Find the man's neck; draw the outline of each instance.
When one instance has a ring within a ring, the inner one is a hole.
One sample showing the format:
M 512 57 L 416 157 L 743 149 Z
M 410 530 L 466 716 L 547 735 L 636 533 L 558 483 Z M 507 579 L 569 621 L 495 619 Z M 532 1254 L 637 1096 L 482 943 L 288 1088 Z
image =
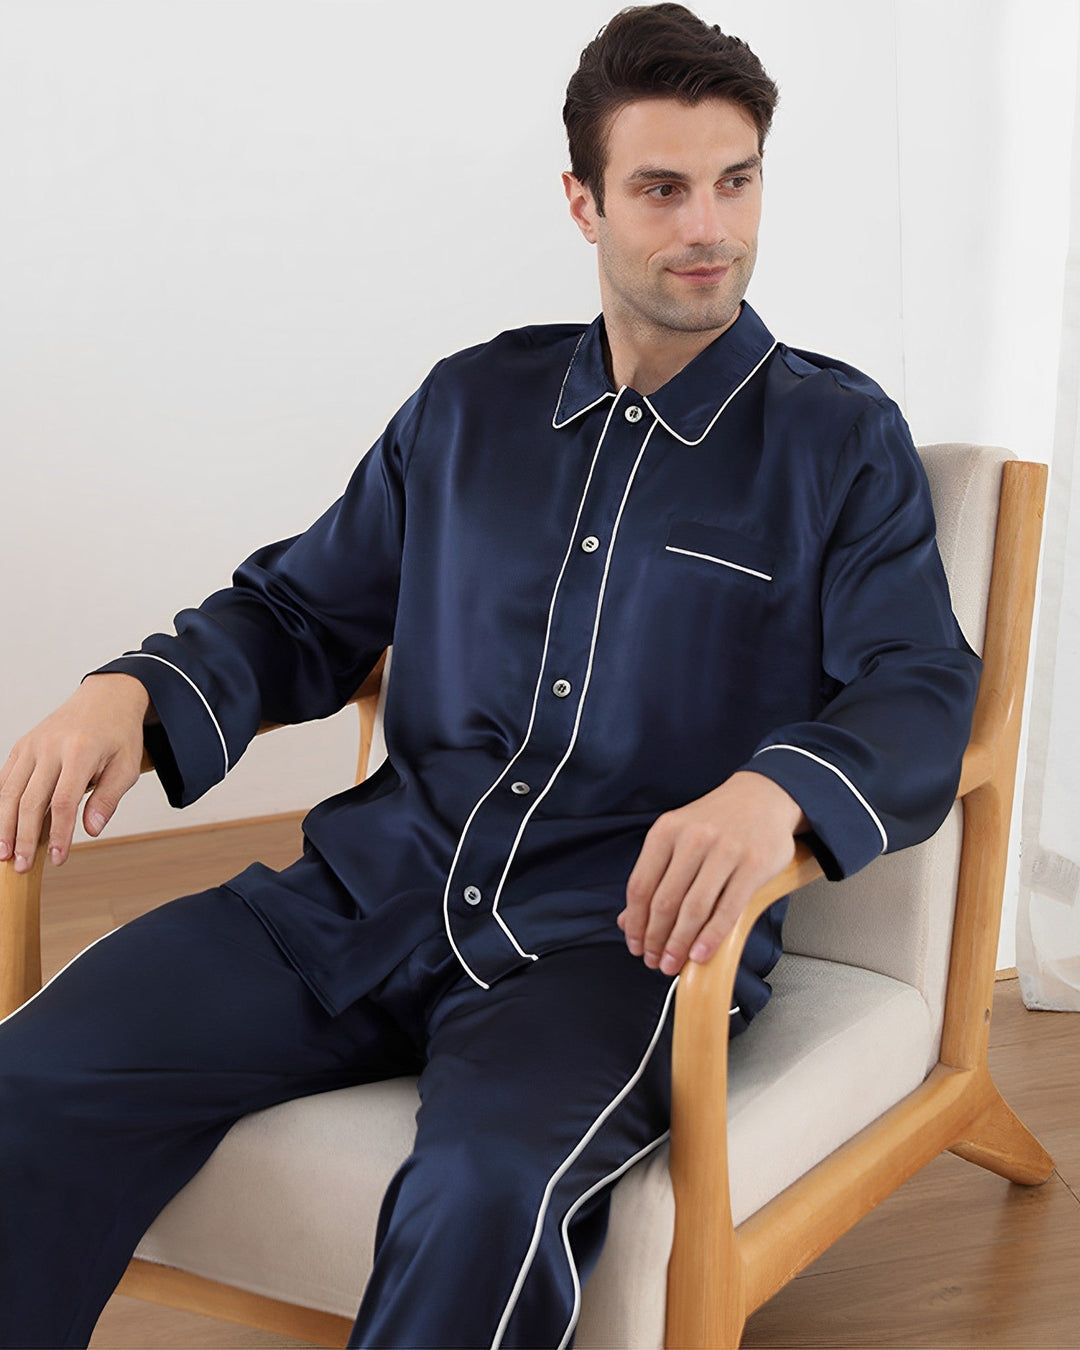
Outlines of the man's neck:
M 686 332 L 649 326 L 625 324 L 605 309 L 606 352 L 605 359 L 613 386 L 617 389 L 626 386 L 645 396 L 652 394 L 672 379 L 734 322 L 741 310 L 741 305 L 729 324 L 714 330 Z

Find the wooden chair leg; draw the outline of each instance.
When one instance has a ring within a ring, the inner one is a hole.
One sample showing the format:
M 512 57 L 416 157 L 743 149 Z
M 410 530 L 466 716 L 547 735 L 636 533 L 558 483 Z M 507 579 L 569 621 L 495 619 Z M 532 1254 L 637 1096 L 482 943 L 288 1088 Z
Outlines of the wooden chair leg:
M 665 1338 L 665 1350 L 738 1350 L 746 1320 L 746 1293 L 743 1267 L 732 1232 L 731 1239 L 717 1261 L 679 1260 L 677 1245 L 669 1265 Z
M 1054 1170 L 1054 1162 L 1035 1137 L 1012 1111 L 991 1082 L 989 1103 L 965 1133 L 964 1138 L 952 1145 L 950 1151 L 1011 1181 L 1026 1185 L 1037 1185 L 1046 1181 Z
M 665 1350 L 738 1350 L 745 1325 L 745 1313 L 741 1304 L 717 1304 L 712 1313 L 707 1319 L 707 1329 L 703 1329 L 695 1323 L 694 1330 L 684 1331 L 677 1329 L 680 1321 L 678 1317 L 668 1319 L 668 1329 L 665 1335 Z M 674 1320 L 675 1328 L 671 1328 Z

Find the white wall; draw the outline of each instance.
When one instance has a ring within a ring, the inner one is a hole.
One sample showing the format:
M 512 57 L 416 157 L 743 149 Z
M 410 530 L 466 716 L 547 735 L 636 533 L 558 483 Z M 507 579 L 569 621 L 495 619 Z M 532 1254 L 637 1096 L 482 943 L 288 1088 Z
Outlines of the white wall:
M 579 49 L 611 13 L 613 0 L 549 0 L 541 7 L 491 0 L 395 5 L 367 0 L 2 0 L 0 7 L 0 478 L 5 619 L 0 635 L 0 739 L 5 745 L 64 696 L 80 675 L 225 582 L 233 565 L 258 543 L 302 529 L 341 488 L 351 466 L 439 355 L 517 323 L 590 318 L 598 305 L 591 252 L 566 220 L 558 176 L 566 161 L 558 112 Z M 784 341 L 838 355 L 870 371 L 907 409 L 917 440 L 978 439 L 1049 458 L 1067 216 L 1067 174 L 1079 18 L 1074 0 L 817 0 L 701 0 L 699 12 L 749 40 L 781 86 L 782 100 L 766 161 L 766 219 L 752 301 Z M 299 808 L 349 780 L 352 730 L 334 722 L 261 740 L 228 782 L 179 818 L 147 779 L 132 793 L 113 827 L 115 834 Z

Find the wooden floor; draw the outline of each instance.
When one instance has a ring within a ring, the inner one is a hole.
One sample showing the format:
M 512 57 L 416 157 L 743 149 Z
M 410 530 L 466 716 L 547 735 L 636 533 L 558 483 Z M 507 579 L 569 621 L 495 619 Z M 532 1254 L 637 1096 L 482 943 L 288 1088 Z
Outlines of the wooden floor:
M 997 984 L 991 1039 L 991 1068 L 1005 1096 L 1056 1159 L 1057 1172 L 1042 1188 L 1020 1188 L 949 1155 L 940 1158 L 907 1184 L 753 1317 L 742 1342 L 746 1347 L 1007 1347 L 1011 1350 L 1080 1350 L 1080 1015 L 1026 1012 L 1015 979 Z M 162 900 L 221 882 L 255 857 L 279 867 L 299 853 L 298 820 L 281 819 L 231 828 L 78 849 L 63 869 L 47 872 L 44 959 L 49 974 L 100 935 Z M 117 1296 L 104 1312 L 92 1344 L 98 1350 L 144 1350 L 148 1347 L 287 1347 L 301 1342 Z

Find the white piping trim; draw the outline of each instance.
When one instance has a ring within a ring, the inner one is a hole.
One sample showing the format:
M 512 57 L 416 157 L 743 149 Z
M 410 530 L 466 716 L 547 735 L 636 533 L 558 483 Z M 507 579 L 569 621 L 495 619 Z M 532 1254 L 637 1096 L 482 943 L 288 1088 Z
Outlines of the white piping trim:
M 505 779 L 526 749 L 534 727 L 547 659 L 556 603 L 566 569 L 575 548 L 580 521 L 599 457 L 615 408 L 613 403 L 606 419 L 592 459 L 571 532 L 568 546 L 555 583 L 548 613 L 544 642 L 529 721 L 523 740 L 519 748 L 489 788 L 476 802 L 463 827 L 448 874 L 443 899 L 444 927 L 454 953 L 465 971 L 480 987 L 486 989 L 490 987 L 471 970 L 455 942 L 451 928 L 449 912 L 449 894 L 462 849 L 473 820 L 482 805 Z M 520 954 L 528 959 L 537 959 L 535 954 L 526 953 L 521 949 L 504 923 L 499 919 L 500 925 Z
M 229 773 L 230 765 L 228 749 L 223 731 L 209 703 L 199 688 L 184 671 L 167 660 L 153 653 L 141 652 L 125 653 L 125 657 L 152 659 L 160 662 L 180 675 L 192 688 L 202 703 L 208 714 L 218 735 L 223 753 L 225 768 L 225 774 Z
M 569 1242 L 568 1229 L 569 1223 L 580 1207 L 598 1191 L 615 1181 L 639 1161 L 657 1148 L 671 1136 L 668 1130 L 645 1146 L 620 1166 L 589 1188 L 568 1210 L 561 1225 L 562 1239 L 574 1288 L 574 1299 L 571 1317 L 563 1336 L 559 1343 L 558 1350 L 566 1350 L 572 1337 L 580 1315 L 581 1299 L 581 1287 L 577 1269 Z
M 605 399 L 613 398 L 617 399 L 618 395 L 612 391 L 606 391 L 602 395 L 591 403 L 583 407 L 576 412 L 565 419 L 561 422 L 552 421 L 552 427 L 557 430 L 561 429 L 580 416 L 603 403 Z
M 605 1121 L 628 1095 L 643 1075 L 664 1027 L 669 1009 L 679 981 L 677 976 L 671 983 L 656 1027 L 640 1063 L 626 1084 L 601 1112 L 573 1149 L 550 1177 L 540 1202 L 531 1241 L 492 1341 L 491 1350 L 498 1350 L 534 1260 L 553 1192 L 559 1181 L 577 1159 Z
M 888 849 L 888 836 L 880 819 L 867 800 L 846 775 L 837 767 L 815 754 L 801 747 L 788 744 L 775 744 L 763 747 L 753 757 L 771 750 L 786 750 L 803 755 L 834 773 L 847 787 L 871 817 L 881 837 L 883 851 Z
M 597 406 L 609 397 L 619 397 L 610 391 L 606 391 L 591 403 L 573 413 L 561 422 L 557 421 L 566 384 L 577 358 L 578 352 L 588 330 L 587 328 L 579 338 L 564 375 L 552 420 L 552 427 L 557 430 L 567 425 L 577 417 Z
M 0 1020 L 0 1027 L 26 1009 L 34 1001 L 57 979 L 63 974 L 77 961 L 99 943 L 119 930 L 123 925 L 118 926 L 94 940 L 72 958 L 37 991 L 19 1007 Z
M 502 918 L 493 908 L 491 914 L 518 953 L 525 959 L 535 961 L 539 959 L 538 954 L 526 952 L 518 942 L 515 936 Z
M 770 574 L 711 555 L 666 544 L 665 549 L 674 553 L 704 560 L 741 572 L 757 577 L 767 582 L 771 582 L 773 578 Z
M 669 433 L 684 445 L 692 447 L 699 445 L 708 436 L 716 422 L 734 398 L 753 377 L 779 344 L 775 339 L 769 349 L 749 373 L 732 392 L 720 407 L 700 437 L 695 440 L 688 440 L 675 431 L 662 417 L 647 397 L 643 400 Z
M 569 743 L 561 759 L 523 817 L 511 848 L 496 890 L 492 911 L 496 913 L 505 883 L 525 830 L 532 816 L 551 789 L 570 757 L 576 744 L 582 718 L 584 702 L 591 682 L 603 602 L 613 554 L 625 506 L 639 467 L 650 440 L 659 422 L 655 420 L 647 432 L 627 480 L 614 522 L 605 558 L 605 564 L 597 600 L 588 661 Z

